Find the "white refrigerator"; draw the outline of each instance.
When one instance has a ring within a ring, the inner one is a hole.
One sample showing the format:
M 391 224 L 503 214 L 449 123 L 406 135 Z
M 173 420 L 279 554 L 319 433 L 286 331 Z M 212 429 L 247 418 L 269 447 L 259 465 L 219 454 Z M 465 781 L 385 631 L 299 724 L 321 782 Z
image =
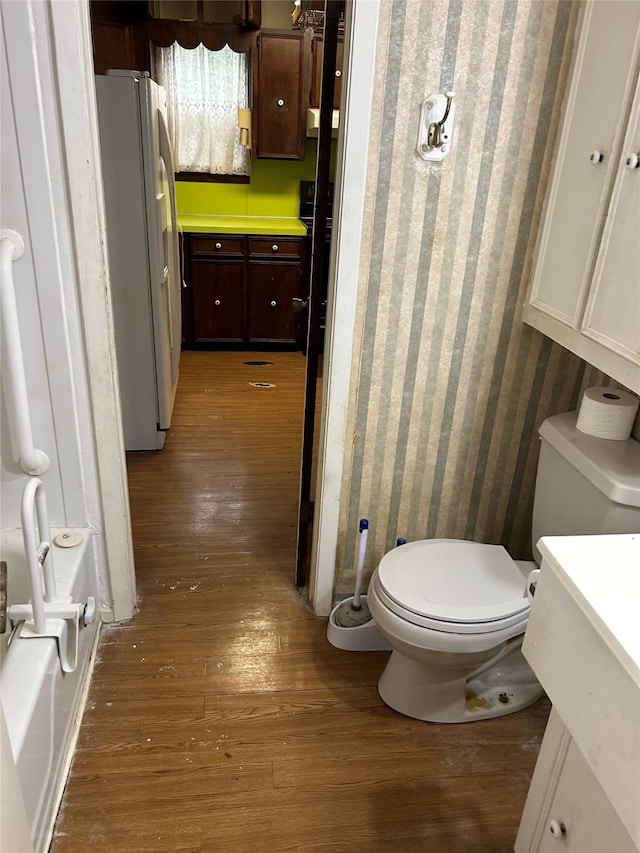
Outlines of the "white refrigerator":
M 125 445 L 127 450 L 153 450 L 162 448 L 170 425 L 178 377 L 181 342 L 181 272 L 172 152 L 167 131 L 165 91 L 144 73 L 119 69 L 95 77 L 107 222 L 107 242 Z

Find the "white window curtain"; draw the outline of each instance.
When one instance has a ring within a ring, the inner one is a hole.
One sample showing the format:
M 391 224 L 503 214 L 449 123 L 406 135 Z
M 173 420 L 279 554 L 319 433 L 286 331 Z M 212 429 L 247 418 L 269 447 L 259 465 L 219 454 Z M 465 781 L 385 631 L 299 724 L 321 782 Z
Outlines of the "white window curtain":
M 210 51 L 201 44 L 194 49 L 186 49 L 175 43 L 169 47 L 156 49 L 156 69 L 158 82 L 166 89 L 169 130 L 178 171 L 236 175 L 248 175 L 250 171 L 250 155 L 248 149 L 240 144 L 240 134 L 238 126 L 238 108 L 248 108 L 249 76 L 248 54 L 234 52 L 227 44 L 221 51 Z

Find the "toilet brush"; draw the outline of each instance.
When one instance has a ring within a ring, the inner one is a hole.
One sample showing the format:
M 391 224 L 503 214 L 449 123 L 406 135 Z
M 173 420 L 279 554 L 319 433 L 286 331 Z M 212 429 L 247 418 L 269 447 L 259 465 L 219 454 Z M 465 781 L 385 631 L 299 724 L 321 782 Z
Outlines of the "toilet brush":
M 368 622 L 372 619 L 368 606 L 361 600 L 361 587 L 369 524 L 367 519 L 361 519 L 359 526 L 360 538 L 354 596 L 342 602 L 335 613 L 335 621 L 338 626 L 345 628 L 360 626 Z

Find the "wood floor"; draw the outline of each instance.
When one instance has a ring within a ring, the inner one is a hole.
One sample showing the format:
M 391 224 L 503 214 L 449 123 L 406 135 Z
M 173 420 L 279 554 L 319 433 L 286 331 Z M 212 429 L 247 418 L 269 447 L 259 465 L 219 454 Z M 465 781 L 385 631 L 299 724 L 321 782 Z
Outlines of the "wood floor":
M 127 625 L 104 628 L 89 698 L 52 848 L 55 853 L 73 853 L 87 849 L 134 853 L 170 851 L 373 853 L 391 851 L 507 853 L 512 846 L 549 708 L 545 699 L 530 709 L 500 720 L 441 727 L 405 718 L 384 706 L 375 687 L 387 654 L 336 651 L 326 640 L 326 620 L 312 616 L 293 586 L 304 359 L 299 353 L 185 353 L 173 425 L 163 452 L 130 454 L 129 469 L 140 613 Z M 246 367 L 245 360 L 273 360 L 272 366 Z M 255 388 L 251 382 L 272 383 L 272 388 Z

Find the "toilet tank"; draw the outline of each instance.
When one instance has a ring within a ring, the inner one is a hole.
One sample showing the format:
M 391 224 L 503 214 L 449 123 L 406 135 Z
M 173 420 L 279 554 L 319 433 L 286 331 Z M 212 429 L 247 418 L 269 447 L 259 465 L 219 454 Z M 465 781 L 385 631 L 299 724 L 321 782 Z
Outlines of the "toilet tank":
M 541 536 L 627 533 L 640 533 L 640 442 L 631 438 L 625 441 L 598 439 L 578 431 L 576 427 L 577 411 L 549 417 L 540 428 L 541 445 L 535 492 L 532 528 L 534 557 L 539 564 L 540 556 L 536 544 Z

